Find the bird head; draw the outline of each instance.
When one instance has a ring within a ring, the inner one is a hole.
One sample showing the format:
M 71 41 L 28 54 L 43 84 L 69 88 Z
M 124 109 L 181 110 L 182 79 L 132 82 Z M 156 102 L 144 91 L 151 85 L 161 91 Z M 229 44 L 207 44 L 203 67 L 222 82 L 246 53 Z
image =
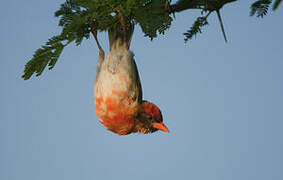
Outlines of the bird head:
M 140 107 L 137 119 L 137 123 L 136 126 L 138 132 L 147 133 L 151 133 L 156 131 L 159 130 L 166 132 L 170 132 L 168 128 L 164 125 L 162 115 L 160 109 L 154 104 L 147 101 L 143 101 Z

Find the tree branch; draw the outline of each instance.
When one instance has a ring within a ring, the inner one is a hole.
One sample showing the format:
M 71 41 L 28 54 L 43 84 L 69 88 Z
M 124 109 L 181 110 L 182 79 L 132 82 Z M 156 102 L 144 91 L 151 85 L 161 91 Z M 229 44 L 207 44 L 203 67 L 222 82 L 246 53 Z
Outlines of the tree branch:
M 165 9 L 168 13 L 174 13 L 179 12 L 190 9 L 199 9 L 198 6 L 202 6 L 204 4 L 200 4 L 198 0 L 190 0 L 192 1 L 186 0 L 188 1 L 184 1 L 184 3 L 178 3 L 178 2 L 172 5 L 166 6 Z M 216 5 L 212 7 L 208 7 L 210 8 L 205 10 L 213 11 L 221 8 L 226 4 L 231 3 L 236 1 L 238 0 L 221 0 L 217 1 Z

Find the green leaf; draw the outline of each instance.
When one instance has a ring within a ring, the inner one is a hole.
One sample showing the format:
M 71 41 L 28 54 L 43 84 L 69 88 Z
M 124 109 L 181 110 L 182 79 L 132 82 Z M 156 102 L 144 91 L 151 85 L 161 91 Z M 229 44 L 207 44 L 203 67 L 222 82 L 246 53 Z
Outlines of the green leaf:
M 185 33 L 184 32 L 185 37 L 184 41 L 185 40 L 186 43 L 189 39 L 190 40 L 199 33 L 202 33 L 201 28 L 204 26 L 208 25 L 207 18 L 207 16 L 203 17 L 198 17 L 190 29 Z
M 271 0 L 259 0 L 255 2 L 251 5 L 250 10 L 251 8 L 250 12 L 250 16 L 254 16 L 256 13 L 257 15 L 255 16 L 259 17 L 263 18 L 263 15 L 264 17 L 267 13 L 271 2 Z
M 90 28 L 88 24 L 89 18 L 89 12 L 86 10 L 82 10 L 78 3 L 78 0 L 68 0 L 62 4 L 60 8 L 55 14 L 56 17 L 60 17 L 59 24 L 63 29 L 60 35 L 50 38 L 46 43 L 46 44 L 37 50 L 35 52 L 31 60 L 26 64 L 23 77 L 26 80 L 30 78 L 34 73 L 37 76 L 41 75 L 48 64 L 50 70 L 55 66 L 58 59 L 64 48 L 71 42 L 75 41 L 76 45 L 79 46 L 82 42 L 84 38 L 88 39 L 90 34 Z M 90 2 L 90 0 L 87 1 Z
M 137 24 L 139 24 L 144 34 L 152 39 L 156 37 L 158 33 L 159 34 L 164 34 L 164 33 L 171 25 L 172 19 L 173 21 L 172 17 L 170 17 L 169 13 L 165 12 L 163 7 L 166 5 L 167 1 L 158 0 L 144 1 L 144 0 L 137 3 L 137 7 L 134 12 L 133 10 L 131 13 L 132 17 Z
M 63 49 L 66 45 L 63 45 L 61 41 L 62 41 L 61 37 L 59 36 L 55 36 L 51 38 L 50 38 L 48 42 L 43 46 L 37 50 L 35 52 L 32 59 L 27 63 L 25 67 L 24 74 L 22 77 L 26 80 L 30 78 L 34 73 L 38 76 L 42 74 L 43 71 L 48 64 L 50 70 L 51 69 L 52 69 L 56 63 Z

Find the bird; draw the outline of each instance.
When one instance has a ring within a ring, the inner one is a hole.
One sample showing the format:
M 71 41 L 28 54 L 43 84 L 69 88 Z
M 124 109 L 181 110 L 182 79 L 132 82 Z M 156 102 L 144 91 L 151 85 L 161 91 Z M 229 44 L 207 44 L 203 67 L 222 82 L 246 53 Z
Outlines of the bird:
M 97 32 L 94 25 L 92 31 L 99 50 L 99 55 L 94 86 L 94 93 L 96 114 L 100 122 L 110 131 L 119 135 L 127 135 L 133 133 L 141 133 L 146 134 L 155 132 L 159 130 L 166 132 L 170 132 L 164 123 L 161 111 L 156 104 L 142 99 L 142 88 L 138 71 L 133 52 L 129 51 L 130 42 L 132 37 L 134 26 L 128 27 L 126 33 L 120 29 L 113 29 L 108 31 L 110 50 L 108 54 L 105 54 L 97 38 Z

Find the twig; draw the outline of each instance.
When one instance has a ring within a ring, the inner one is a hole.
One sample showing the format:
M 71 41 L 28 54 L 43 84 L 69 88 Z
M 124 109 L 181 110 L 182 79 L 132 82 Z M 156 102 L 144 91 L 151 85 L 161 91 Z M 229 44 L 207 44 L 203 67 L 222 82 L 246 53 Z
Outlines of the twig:
M 224 27 L 220 13 L 220 10 L 219 9 L 217 10 L 216 11 L 218 18 L 221 28 L 224 39 L 227 44 L 227 40 L 225 32 Z

